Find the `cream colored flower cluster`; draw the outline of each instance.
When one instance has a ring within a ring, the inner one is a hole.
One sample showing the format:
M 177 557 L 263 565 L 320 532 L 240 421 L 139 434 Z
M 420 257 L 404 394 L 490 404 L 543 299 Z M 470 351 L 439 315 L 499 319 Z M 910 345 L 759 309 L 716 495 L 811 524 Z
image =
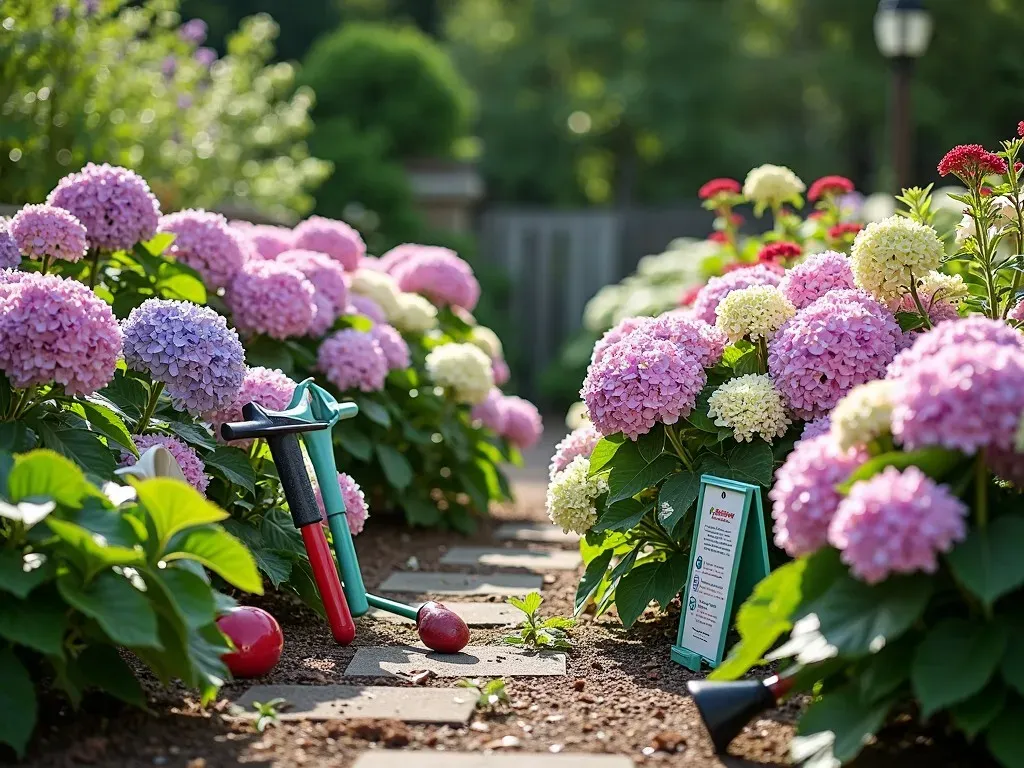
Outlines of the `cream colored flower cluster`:
M 772 338 L 777 330 L 788 320 L 796 314 L 796 308 L 776 286 L 758 285 L 730 292 L 717 306 L 716 326 L 725 332 L 731 343 L 746 337 L 753 341 L 763 338 L 767 340 Z
M 857 446 L 862 446 L 891 431 L 892 399 L 895 382 L 890 380 L 875 380 L 856 387 L 837 403 L 830 416 L 832 437 L 843 452 Z
M 389 319 L 391 323 L 402 332 L 411 333 L 424 333 L 438 327 L 437 308 L 427 299 L 417 294 L 403 292 L 398 294 L 397 299 L 398 310 L 396 315 Z
M 919 295 L 930 298 L 935 301 L 947 301 L 955 303 L 969 296 L 968 286 L 960 275 L 949 275 L 936 271 L 932 271 L 922 277 L 918 282 Z
M 901 298 L 909 285 L 911 277 L 918 278 L 939 268 L 944 255 L 943 246 L 934 229 L 901 216 L 893 216 L 870 224 L 857 235 L 851 253 L 850 262 L 856 285 L 886 303 Z
M 787 202 L 797 204 L 806 187 L 800 178 L 788 167 L 766 164 L 749 171 L 743 186 L 743 195 L 760 210 L 777 207 Z
M 484 326 L 476 326 L 472 328 L 469 337 L 469 341 L 483 351 L 493 360 L 503 358 L 503 349 L 501 341 L 494 331 Z
M 388 323 L 393 323 L 401 313 L 399 298 L 400 292 L 393 278 L 386 273 L 368 269 L 360 269 L 352 273 L 350 288 L 352 292 L 372 300 L 380 307 Z
M 716 425 L 733 428 L 735 440 L 750 442 L 756 433 L 769 443 L 785 434 L 791 422 L 787 415 L 783 396 L 775 387 L 769 376 L 765 374 L 748 374 L 731 379 L 717 388 L 708 399 L 709 409 L 708 416 L 714 419 Z
M 600 495 L 608 490 L 608 484 L 604 475 L 590 476 L 590 462 L 588 458 L 578 455 L 566 468 L 557 474 L 548 486 L 546 498 L 546 507 L 548 515 L 552 522 L 567 532 L 571 531 L 582 535 L 587 533 L 597 520 L 597 512 L 595 501 Z
M 464 404 L 475 405 L 483 402 L 494 385 L 491 361 L 483 351 L 470 343 L 450 343 L 438 347 L 428 354 L 425 361 L 427 372 L 434 383 L 451 391 L 457 401 Z

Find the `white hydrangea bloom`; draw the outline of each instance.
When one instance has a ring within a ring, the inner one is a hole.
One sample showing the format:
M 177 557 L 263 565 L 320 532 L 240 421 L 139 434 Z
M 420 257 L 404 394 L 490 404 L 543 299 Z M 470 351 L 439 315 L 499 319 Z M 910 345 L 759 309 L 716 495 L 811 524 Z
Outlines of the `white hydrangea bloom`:
M 484 326 L 476 326 L 470 331 L 469 341 L 487 354 L 492 360 L 503 359 L 503 347 L 499 337 L 493 330 Z
M 483 351 L 470 343 L 450 343 L 436 348 L 427 355 L 425 362 L 428 375 L 434 383 L 451 391 L 458 402 L 471 405 L 475 405 L 483 402 L 494 385 L 494 381 L 491 361 Z
M 750 442 L 756 433 L 769 443 L 785 434 L 791 422 L 787 415 L 783 397 L 767 374 L 747 374 L 730 380 L 718 387 L 710 396 L 708 416 L 714 419 L 716 425 L 733 428 L 735 440 Z
M 578 456 L 562 471 L 558 473 L 548 486 L 546 501 L 547 513 L 552 522 L 567 532 L 574 532 L 584 536 L 597 521 L 597 512 L 595 501 L 600 495 L 608 490 L 608 484 L 604 475 L 590 476 L 590 461 L 586 457 Z
M 572 431 L 586 423 L 590 422 L 589 414 L 585 403 L 581 401 L 571 405 L 567 412 L 565 422 L 568 429 Z
M 716 326 L 726 333 L 732 343 L 747 336 L 750 340 L 771 339 L 782 325 L 796 314 L 796 308 L 776 286 L 757 285 L 731 292 L 720 302 L 716 310 Z
M 386 273 L 368 269 L 360 269 L 352 273 L 350 284 L 351 291 L 374 301 L 382 310 L 388 323 L 393 324 L 401 313 L 399 298 L 400 292 L 394 279 Z
M 844 451 L 856 446 L 862 446 L 877 438 L 890 432 L 893 405 L 892 400 L 896 382 L 891 380 L 875 380 L 856 387 L 838 402 L 830 415 L 831 433 L 839 448 Z
M 934 229 L 902 216 L 893 216 L 881 221 L 871 223 L 857 235 L 852 248 L 850 262 L 856 285 L 886 303 L 900 299 L 909 283 L 912 275 L 916 278 L 938 269 L 944 256 L 943 246 Z
M 432 330 L 438 326 L 437 308 L 427 299 L 415 293 L 400 292 L 397 297 L 398 311 L 391 323 L 402 332 L 413 333 L 423 333 Z
M 801 179 L 788 167 L 766 164 L 749 171 L 743 186 L 743 195 L 754 204 L 759 211 L 767 207 L 779 206 L 787 202 L 797 204 L 806 188 Z
M 922 277 L 918 282 L 919 295 L 926 296 L 936 301 L 947 301 L 955 303 L 969 295 L 968 286 L 960 275 L 949 275 L 936 271 L 932 271 Z

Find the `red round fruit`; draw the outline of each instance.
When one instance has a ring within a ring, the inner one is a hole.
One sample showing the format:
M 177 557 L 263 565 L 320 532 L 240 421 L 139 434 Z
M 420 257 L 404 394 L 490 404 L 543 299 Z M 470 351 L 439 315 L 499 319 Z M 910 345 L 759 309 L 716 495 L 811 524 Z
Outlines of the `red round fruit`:
M 469 629 L 464 620 L 451 610 L 439 603 L 431 601 L 420 607 L 417 617 L 417 627 L 420 638 L 426 646 L 439 653 L 458 653 L 468 644 L 470 637 Z
M 222 657 L 233 676 L 246 678 L 261 676 L 269 672 L 278 662 L 282 653 L 284 641 L 283 634 L 278 623 L 271 614 L 259 608 L 248 606 L 240 606 L 218 619 L 217 623 L 221 631 L 232 641 L 236 650 Z

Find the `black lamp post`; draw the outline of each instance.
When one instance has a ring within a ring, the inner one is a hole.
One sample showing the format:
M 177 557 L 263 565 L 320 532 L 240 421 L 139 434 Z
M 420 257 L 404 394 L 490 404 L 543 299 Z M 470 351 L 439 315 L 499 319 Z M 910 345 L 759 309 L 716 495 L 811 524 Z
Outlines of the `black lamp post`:
M 914 61 L 926 52 L 931 36 L 933 26 L 932 17 L 925 8 L 923 0 L 880 0 L 874 21 L 874 28 L 876 43 L 881 54 L 891 61 L 891 131 L 892 163 L 898 188 L 902 189 L 911 185 L 910 170 L 912 129 L 911 114 L 911 80 Z

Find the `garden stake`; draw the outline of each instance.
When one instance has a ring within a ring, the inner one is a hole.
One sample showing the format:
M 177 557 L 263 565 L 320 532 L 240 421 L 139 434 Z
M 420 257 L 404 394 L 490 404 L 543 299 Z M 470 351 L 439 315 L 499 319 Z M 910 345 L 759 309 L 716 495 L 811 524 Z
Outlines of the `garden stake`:
M 255 403 L 247 403 L 242 410 L 244 422 L 222 424 L 221 435 L 226 440 L 266 438 L 290 509 L 294 525 L 300 531 L 321 599 L 335 640 L 342 645 L 349 645 L 355 637 L 355 624 L 348 607 L 333 558 L 321 525 L 321 518 L 303 458 L 297 435 L 308 431 L 328 429 L 330 424 L 303 419 L 299 413 L 285 412 L 268 412 Z
M 330 430 L 303 431 L 301 436 L 311 460 L 324 503 L 326 514 L 342 576 L 343 586 L 352 615 L 361 616 L 372 607 L 415 621 L 421 639 L 428 648 L 445 653 L 459 652 L 469 641 L 469 630 L 462 618 L 441 604 L 431 601 L 418 608 L 366 593 L 354 544 L 345 515 L 345 507 L 337 480 L 337 472 Z M 327 391 L 307 379 L 296 387 L 288 413 L 298 418 L 333 425 L 358 413 L 358 406 L 353 403 L 340 403 Z
M 687 686 L 714 746 L 716 754 L 724 754 L 732 741 L 755 715 L 774 707 L 788 693 L 794 682 L 794 678 L 782 678 L 775 676 L 762 681 L 744 680 L 731 682 L 699 681 L 689 681 Z

